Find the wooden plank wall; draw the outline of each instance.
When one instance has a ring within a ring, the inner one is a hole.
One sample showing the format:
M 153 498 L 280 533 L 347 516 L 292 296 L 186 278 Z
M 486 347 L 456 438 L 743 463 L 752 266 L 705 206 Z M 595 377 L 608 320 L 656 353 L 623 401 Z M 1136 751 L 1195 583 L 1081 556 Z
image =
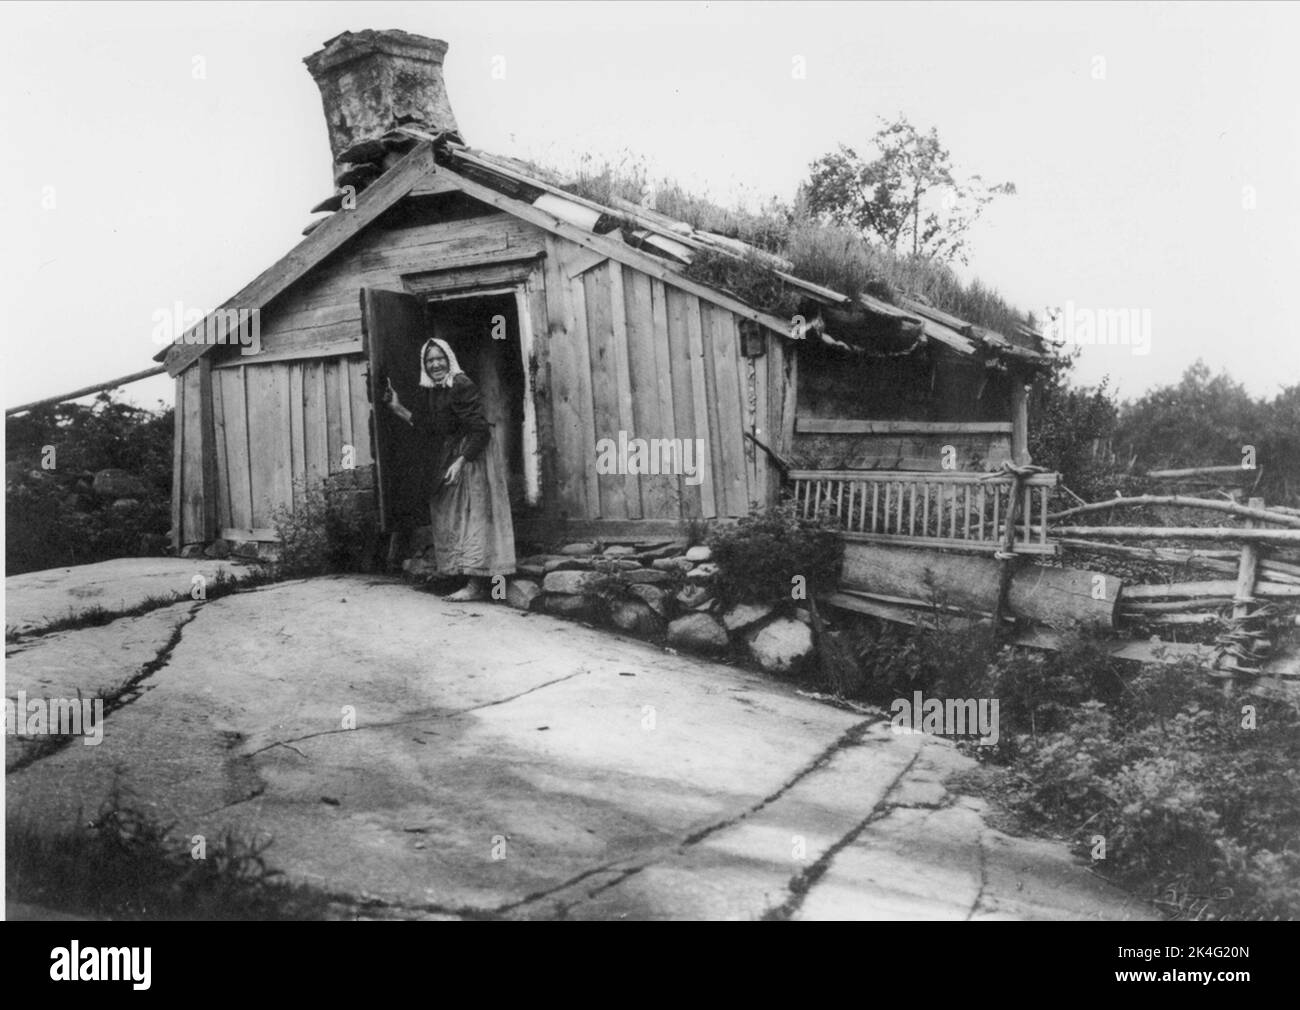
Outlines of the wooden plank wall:
M 372 462 L 368 411 L 363 382 L 364 361 L 355 357 L 337 356 L 321 360 L 308 359 L 213 370 L 213 395 L 219 472 L 216 507 L 219 528 L 272 529 L 276 507 L 298 501 L 307 487 L 345 469 L 345 446 L 352 446 L 352 466 L 368 466 Z
M 776 409 L 776 431 L 782 431 L 786 397 L 768 395 L 771 381 L 784 378 L 788 362 L 779 348 L 779 360 L 743 358 L 737 318 L 730 312 L 612 260 L 595 260 L 577 245 L 549 236 L 545 268 L 548 354 L 558 511 L 564 518 L 618 520 L 738 517 L 747 513 L 752 501 L 767 501 L 775 490 L 766 456 L 744 437 L 744 431 L 766 432 Z M 689 439 L 694 463 L 695 439 L 704 440 L 703 468 L 698 478 L 680 474 L 597 474 L 597 443 L 604 438 L 618 443 L 621 431 L 629 439 Z

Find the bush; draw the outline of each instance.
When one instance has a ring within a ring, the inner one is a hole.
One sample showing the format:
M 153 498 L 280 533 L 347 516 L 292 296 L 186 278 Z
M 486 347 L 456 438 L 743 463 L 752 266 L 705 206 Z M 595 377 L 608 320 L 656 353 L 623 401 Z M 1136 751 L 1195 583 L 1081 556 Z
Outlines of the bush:
M 344 492 L 328 493 L 321 484 L 304 485 L 299 483 L 296 487 L 294 507 L 278 506 L 272 514 L 272 523 L 280 538 L 276 574 L 282 577 L 316 575 L 373 570 L 376 520 L 373 511 L 361 506 L 359 494 Z
M 718 586 L 720 597 L 727 604 L 743 602 L 772 603 L 791 601 L 797 577 L 802 577 L 807 596 L 831 590 L 837 582 L 843 547 L 835 524 L 827 518 L 806 519 L 798 515 L 792 502 L 768 508 L 756 508 L 733 525 L 715 528 L 709 542 L 714 560 L 720 567 Z
M 101 393 L 91 405 L 67 404 L 41 408 L 6 420 L 6 571 L 9 575 L 65 565 L 86 564 L 119 557 L 159 553 L 166 547 L 170 516 L 173 411 L 169 408 L 150 411 L 118 402 L 108 393 Z M 139 479 L 147 490 L 132 504 L 116 505 L 91 493 L 94 471 L 108 468 L 124 469 Z

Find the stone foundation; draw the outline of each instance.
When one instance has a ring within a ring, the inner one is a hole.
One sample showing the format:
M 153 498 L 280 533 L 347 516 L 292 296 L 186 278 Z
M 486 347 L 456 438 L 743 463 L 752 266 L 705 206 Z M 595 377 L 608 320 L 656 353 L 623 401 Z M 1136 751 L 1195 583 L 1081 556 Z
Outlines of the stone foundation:
M 784 607 L 762 604 L 741 604 L 727 608 L 718 600 L 716 584 L 719 572 L 708 547 L 661 541 L 616 543 L 581 542 L 568 544 L 553 552 L 520 558 L 515 575 L 490 581 L 493 599 L 520 609 L 596 625 L 702 655 L 749 660 L 770 672 L 797 676 L 811 665 L 814 649 L 806 613 L 797 609 L 793 601 Z M 412 534 L 403 570 L 412 581 L 425 582 L 437 577 L 430 527 L 421 527 Z

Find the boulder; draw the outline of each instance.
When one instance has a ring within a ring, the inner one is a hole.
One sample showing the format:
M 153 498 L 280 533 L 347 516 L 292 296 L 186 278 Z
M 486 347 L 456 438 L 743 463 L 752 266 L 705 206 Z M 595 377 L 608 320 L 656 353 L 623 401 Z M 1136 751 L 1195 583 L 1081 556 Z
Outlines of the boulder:
M 562 547 L 558 553 L 571 556 L 590 555 L 599 553 L 599 546 L 593 542 L 575 542 Z
M 231 541 L 219 538 L 212 542 L 204 552 L 205 556 L 209 558 L 220 559 L 224 559 L 230 556 L 231 552 Z
M 620 577 L 622 581 L 629 585 L 660 584 L 672 581 L 673 577 L 672 573 L 653 569 L 638 568 L 621 573 Z
M 690 570 L 695 567 L 695 563 L 683 557 L 671 557 L 653 560 L 651 563 L 653 569 L 668 572 L 685 572 Z
M 635 584 L 627 587 L 628 593 L 644 602 L 658 615 L 666 618 L 668 614 L 668 602 L 667 595 L 664 590 L 654 585 L 646 584 Z
M 592 568 L 597 571 L 609 573 L 618 573 L 642 571 L 641 566 L 635 561 L 628 559 L 616 558 L 614 559 L 597 559 L 592 562 Z
M 513 578 L 507 582 L 506 601 L 511 607 L 526 611 L 531 610 L 535 599 L 540 595 L 541 590 L 537 582 L 529 579 Z
M 540 602 L 536 604 L 543 612 L 553 616 L 576 621 L 592 622 L 595 617 L 595 610 L 591 602 L 587 597 L 562 594 L 546 594 L 540 597 Z
M 685 559 L 695 563 L 699 563 L 709 561 L 712 556 L 711 550 L 708 546 L 698 545 L 689 548 L 685 553 Z
M 662 621 L 648 605 L 641 600 L 633 598 L 624 598 L 613 601 L 608 608 L 609 623 L 620 630 L 640 636 L 647 637 L 655 636 L 661 633 L 663 625 Z
M 545 562 L 542 567 L 545 574 L 555 571 L 576 570 L 589 570 L 593 568 L 593 560 L 589 558 L 555 556 Z
M 668 643 L 673 646 L 699 652 L 718 653 L 725 652 L 729 646 L 729 640 L 725 631 L 717 621 L 705 614 L 695 613 L 678 618 L 668 625 L 667 634 Z
M 801 667 L 813 654 L 814 648 L 811 630 L 800 621 L 789 618 L 780 618 L 746 635 L 746 643 L 752 657 L 768 672 L 788 673 Z
M 180 553 L 180 558 L 191 559 L 203 557 L 204 545 L 199 543 L 185 544 Z M 256 545 L 252 545 L 255 551 Z
M 740 603 L 734 606 L 722 615 L 722 622 L 725 628 L 730 632 L 738 631 L 757 623 L 766 618 L 773 612 L 773 606 L 766 604 Z
M 705 581 L 710 580 L 717 576 L 720 567 L 713 563 L 703 563 L 690 570 L 686 575 L 687 579 L 698 581 Z
M 665 559 L 680 554 L 687 548 L 683 542 L 667 542 L 669 543 L 639 545 L 639 552 L 635 555 L 636 559 L 645 563 L 651 563 L 656 560 Z
M 556 594 L 579 595 L 597 592 L 609 582 L 609 576 L 591 571 L 566 571 L 548 572 L 543 583 L 543 590 L 548 594 Z
M 140 503 L 139 499 L 135 498 L 119 498 L 112 501 L 110 508 L 121 510 L 127 510 L 138 507 Z
M 611 545 L 604 550 L 603 555 L 607 557 L 627 557 L 637 553 L 635 548 L 625 545 Z
M 680 605 L 688 609 L 705 609 L 713 603 L 713 593 L 703 585 L 693 584 L 684 587 L 677 593 L 675 598 Z
M 93 479 L 92 488 L 95 494 L 101 497 L 114 499 L 149 496 L 152 490 L 140 479 L 126 470 L 115 468 L 108 468 L 96 472 Z

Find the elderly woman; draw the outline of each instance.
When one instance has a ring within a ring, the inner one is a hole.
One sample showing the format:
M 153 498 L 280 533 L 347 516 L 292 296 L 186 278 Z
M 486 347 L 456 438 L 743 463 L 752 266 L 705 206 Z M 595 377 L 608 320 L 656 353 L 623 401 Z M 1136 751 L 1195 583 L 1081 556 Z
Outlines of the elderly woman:
M 447 598 L 454 601 L 486 599 L 488 577 L 514 573 L 516 565 L 512 520 L 500 446 L 493 436 L 477 385 L 460 369 L 456 356 L 447 342 L 432 338 L 422 346 L 420 383 L 427 399 L 408 408 L 402 404 L 389 381 L 382 398 L 392 412 L 415 429 L 428 443 L 433 464 L 430 494 L 431 521 L 438 574 L 469 576 L 465 586 Z

